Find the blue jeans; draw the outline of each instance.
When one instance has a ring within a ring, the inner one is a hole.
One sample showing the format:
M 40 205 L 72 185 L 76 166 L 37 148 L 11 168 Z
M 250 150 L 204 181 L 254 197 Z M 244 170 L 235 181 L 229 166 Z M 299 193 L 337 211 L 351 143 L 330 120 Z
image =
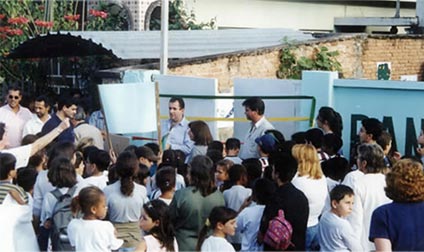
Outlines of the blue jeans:
M 318 231 L 318 224 L 314 226 L 312 226 L 307 228 L 306 233 L 305 246 L 305 250 L 308 251 L 317 251 L 319 250 Z

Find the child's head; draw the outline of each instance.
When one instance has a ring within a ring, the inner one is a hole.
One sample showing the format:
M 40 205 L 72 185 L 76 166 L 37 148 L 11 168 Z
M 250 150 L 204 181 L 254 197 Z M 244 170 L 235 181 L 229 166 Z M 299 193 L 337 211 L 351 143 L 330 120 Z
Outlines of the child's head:
M 17 170 L 17 176 L 16 180 L 17 184 L 21 187 L 27 192 L 32 193 L 36 180 L 38 174 L 36 170 L 32 168 L 22 168 Z
M 206 219 L 205 224 L 201 231 L 200 230 L 199 237 L 197 247 L 197 251 L 200 251 L 201 246 L 204 241 L 209 230 L 213 230 L 213 235 L 216 236 L 225 238 L 226 235 L 234 236 L 237 227 L 236 222 L 237 212 L 230 208 L 222 206 L 218 207 L 214 207 L 211 211 L 208 218 Z
M 141 185 L 146 186 L 148 181 L 148 177 L 150 176 L 150 169 L 146 166 L 143 164 L 139 164 L 139 167 L 136 172 L 134 180 L 137 183 Z
M 233 164 L 234 163 L 230 160 L 225 159 L 220 161 L 219 161 L 216 166 L 215 177 L 216 180 L 219 181 L 224 181 L 229 180 L 228 171 Z
M 239 139 L 235 138 L 228 138 L 225 143 L 225 147 L 226 153 L 227 155 L 231 155 L 231 154 L 236 156 L 239 153 L 241 144 Z
M 345 217 L 349 215 L 352 211 L 353 206 L 354 202 L 354 194 L 353 190 L 349 186 L 341 185 L 337 185 L 331 190 L 330 194 L 331 206 L 332 210 L 331 211 L 340 217 Z
M 143 231 L 151 234 L 161 242 L 167 251 L 174 251 L 174 238 L 175 234 L 173 226 L 169 218 L 168 211 L 168 205 L 164 202 L 160 200 L 153 200 L 148 202 L 143 205 L 143 213 L 140 220 L 140 227 Z
M 75 161 L 74 165 L 77 175 L 78 175 L 82 176 L 84 172 L 84 166 L 85 168 L 83 155 L 80 151 L 76 151 L 75 154 Z
M 247 183 L 247 170 L 244 166 L 239 164 L 235 164 L 229 169 L 228 173 L 230 182 L 234 184 L 243 185 L 245 186 Z
M 170 166 L 165 166 L 167 167 L 162 167 L 156 174 L 156 183 L 159 189 L 160 189 L 162 193 L 174 190 L 176 183 L 176 173 L 175 168 L 174 168 Z
M 257 180 L 254 183 L 252 195 L 254 201 L 259 205 L 266 205 L 271 202 L 274 193 L 276 189 L 276 187 L 274 183 L 270 180 L 265 178 L 261 178 Z
M 110 156 L 108 152 L 103 150 L 98 150 L 90 153 L 89 154 L 88 158 L 90 162 L 91 163 L 96 165 L 98 171 L 105 171 L 109 167 L 111 160 Z
M 49 169 L 48 174 L 48 178 L 52 185 L 59 188 L 68 187 L 70 188 L 74 186 L 77 182 L 75 169 L 73 165 L 69 159 L 65 157 L 59 156 L 52 160 L 51 160 Z
M 104 219 L 107 213 L 107 209 L 106 198 L 102 190 L 95 186 L 90 186 L 82 189 L 79 193 L 78 197 L 75 197 L 72 202 L 72 210 L 75 214 L 80 209 L 83 214 L 85 219 L 89 218 L 96 219 Z
M 12 154 L 8 153 L 0 153 L 0 180 L 12 179 L 15 178 L 16 174 L 15 169 L 16 159 Z
M 262 176 L 262 165 L 258 158 L 250 158 L 242 161 L 242 165 L 246 167 L 247 172 L 248 176 L 248 186 L 252 186 L 252 184 L 254 181 Z

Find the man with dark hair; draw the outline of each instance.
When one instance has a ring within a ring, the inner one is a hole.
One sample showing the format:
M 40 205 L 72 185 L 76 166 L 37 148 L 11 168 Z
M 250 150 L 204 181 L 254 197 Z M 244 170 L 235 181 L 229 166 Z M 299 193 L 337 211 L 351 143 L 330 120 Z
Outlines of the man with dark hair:
M 361 144 L 362 143 L 376 143 L 376 142 L 382 133 L 383 131 L 383 125 L 378 119 L 374 118 L 368 118 L 362 120 L 362 126 L 359 132 L 359 136 Z
M 71 97 L 65 96 L 60 96 L 58 103 L 58 111 L 54 114 L 52 116 L 44 125 L 41 132 L 41 135 L 44 136 L 56 127 L 66 118 L 73 119 L 77 111 L 78 104 L 76 100 Z M 73 127 L 71 126 L 65 130 L 58 136 L 57 141 L 66 141 L 75 142 L 75 137 Z
M 169 101 L 169 119 L 163 124 L 162 129 L 162 140 L 166 145 L 165 149 L 182 150 L 187 156 L 190 152 L 194 145 L 193 141 L 190 138 L 188 132 L 189 132 L 188 121 L 184 115 L 185 105 L 184 100 L 180 97 L 172 97 Z
M 0 122 L 5 123 L 7 133 L 6 137 L 8 141 L 8 146 L 5 148 L 12 148 L 20 146 L 23 135 L 23 129 L 27 121 L 28 121 L 32 118 L 32 114 L 29 109 L 19 105 L 23 98 L 22 94 L 22 90 L 18 87 L 11 87 L 8 89 L 7 104 L 1 107 L 0 108 Z
M 265 109 L 265 105 L 262 99 L 258 97 L 252 97 L 245 100 L 242 104 L 244 106 L 246 118 L 251 121 L 250 128 L 244 140 L 244 142 L 241 148 L 239 156 L 241 159 L 254 158 L 259 158 L 260 156 L 257 145 L 255 141 L 260 136 L 264 135 L 265 131 L 270 129 L 274 129 L 273 125 L 265 118 L 264 113 Z
M 48 96 L 40 95 L 42 96 L 38 96 L 35 100 L 34 107 L 35 116 L 25 124 L 23 131 L 23 137 L 24 137 L 29 134 L 37 135 L 40 131 L 41 133 L 42 128 L 46 122 L 50 119 L 49 110 L 50 112 L 50 103 L 47 97 Z
M 262 218 L 259 232 L 263 236 L 266 232 L 270 220 L 277 216 L 279 209 L 283 210 L 285 215 L 285 219 L 292 225 L 293 231 L 291 243 L 294 243 L 287 249 L 299 251 L 305 250 L 305 244 L 307 224 L 309 213 L 308 201 L 304 193 L 295 187 L 291 182 L 292 179 L 297 171 L 297 162 L 289 153 L 284 153 L 272 158 L 273 168 L 272 176 L 278 187 L 270 203 L 266 205 Z M 264 251 L 274 250 L 265 244 Z

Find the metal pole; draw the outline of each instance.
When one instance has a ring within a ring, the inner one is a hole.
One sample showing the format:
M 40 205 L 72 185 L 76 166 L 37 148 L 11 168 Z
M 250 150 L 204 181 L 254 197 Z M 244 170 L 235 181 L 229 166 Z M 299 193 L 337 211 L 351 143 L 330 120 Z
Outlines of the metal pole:
M 400 16 L 400 0 L 397 0 L 396 5 L 396 9 L 395 18 L 399 18 Z
M 161 45 L 160 66 L 160 73 L 163 75 L 167 74 L 168 66 L 168 29 L 169 9 L 169 1 L 167 0 L 162 0 L 161 13 Z

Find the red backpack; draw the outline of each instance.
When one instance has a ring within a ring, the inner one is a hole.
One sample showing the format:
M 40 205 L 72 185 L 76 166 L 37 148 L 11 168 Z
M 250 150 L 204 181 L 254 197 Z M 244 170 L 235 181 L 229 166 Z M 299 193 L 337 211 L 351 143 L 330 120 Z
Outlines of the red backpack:
M 293 232 L 292 225 L 285 219 L 284 212 L 281 208 L 276 216 L 271 220 L 269 222 L 268 228 L 265 234 L 263 242 L 269 246 L 275 249 L 280 250 L 286 250 L 290 245 L 295 246 L 291 241 Z

